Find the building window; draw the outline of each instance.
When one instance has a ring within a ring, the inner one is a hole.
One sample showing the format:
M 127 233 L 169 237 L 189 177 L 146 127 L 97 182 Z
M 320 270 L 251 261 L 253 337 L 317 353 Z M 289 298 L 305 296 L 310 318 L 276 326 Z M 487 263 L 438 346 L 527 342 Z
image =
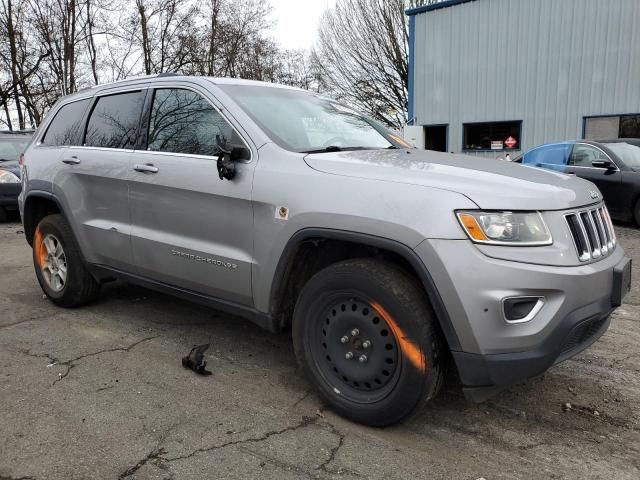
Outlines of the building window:
M 521 138 L 522 121 L 503 121 L 501 122 L 473 123 L 463 124 L 463 151 L 469 151 L 506 150 L 519 150 Z
M 584 138 L 590 140 L 600 140 L 622 138 L 640 138 L 640 114 L 634 114 L 630 115 L 614 115 L 610 116 L 584 117 Z

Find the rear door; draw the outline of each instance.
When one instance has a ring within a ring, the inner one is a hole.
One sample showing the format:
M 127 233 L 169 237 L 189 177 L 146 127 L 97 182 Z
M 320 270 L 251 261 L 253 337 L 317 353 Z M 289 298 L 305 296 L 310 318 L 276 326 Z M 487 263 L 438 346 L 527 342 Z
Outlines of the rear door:
M 130 88 L 124 90 L 99 94 L 95 96 L 89 109 L 81 143 L 66 149 L 60 160 L 64 165 L 58 169 L 53 183 L 55 194 L 63 200 L 74 224 L 74 231 L 87 261 L 130 272 L 133 268 L 130 238 L 130 224 L 128 200 L 128 188 L 129 162 L 135 144 L 146 92 L 145 88 Z
M 253 212 L 251 198 L 253 175 L 256 162 L 256 151 L 251 152 L 249 143 L 238 134 L 232 119 L 223 115 L 215 100 L 207 91 L 196 86 L 168 82 L 166 87 L 156 87 L 150 94 L 145 122 L 148 137 L 133 155 L 131 165 L 130 194 L 133 254 L 140 275 L 167 284 L 239 304 L 252 305 L 251 272 L 253 261 Z M 217 170 L 218 139 L 247 148 L 247 160 L 236 163 L 237 174 L 233 180 L 220 180 Z
M 581 143 L 575 143 L 566 169 L 566 173 L 572 173 L 581 178 L 587 179 L 595 184 L 601 192 L 608 207 L 614 216 L 620 211 L 620 191 L 622 176 L 620 170 L 615 164 L 611 157 L 598 147 L 589 144 Z M 593 167 L 592 161 L 610 161 L 614 166 L 614 168 L 603 168 Z

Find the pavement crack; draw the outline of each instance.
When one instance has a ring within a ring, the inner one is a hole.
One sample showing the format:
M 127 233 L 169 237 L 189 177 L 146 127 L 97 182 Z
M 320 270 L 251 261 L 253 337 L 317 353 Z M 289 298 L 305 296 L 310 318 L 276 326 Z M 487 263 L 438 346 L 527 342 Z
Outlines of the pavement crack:
M 49 360 L 49 365 L 52 365 L 57 363 L 57 359 L 53 356 L 51 354 L 45 353 L 33 353 L 29 350 L 25 349 L 23 349 L 19 350 L 19 352 L 25 355 L 30 356 L 36 358 L 45 358 Z M 0 480 L 2 480 L 2 477 L 0 477 Z
M 295 401 L 291 407 L 291 408 L 295 408 L 296 407 L 311 395 L 312 391 L 312 389 L 308 389 L 302 397 L 296 401 Z
M 280 435 L 303 428 L 305 428 L 318 422 L 318 417 L 313 417 L 303 416 L 300 422 L 277 430 L 270 430 L 258 436 L 226 442 L 221 444 L 211 446 L 197 449 L 186 455 L 168 458 L 166 457 L 160 457 L 159 459 L 170 463 L 171 462 L 188 459 L 202 453 L 205 453 L 221 449 L 231 446 L 262 442 L 273 436 Z
M 154 461 L 159 466 L 164 469 L 161 462 L 166 461 L 160 456 L 167 452 L 161 446 L 174 429 L 178 426 L 178 424 L 174 424 L 165 431 L 158 440 L 154 449 L 152 450 L 143 458 L 134 465 L 123 472 L 118 476 L 118 480 L 122 480 L 132 475 L 149 462 Z M 143 421 L 143 430 L 147 429 Z M 170 474 L 170 478 L 174 475 Z
M 0 329 L 10 328 L 11 327 L 22 324 L 50 318 L 56 316 L 58 313 L 46 313 L 46 314 L 30 317 L 32 318 L 25 319 L 10 323 L 6 324 L 0 325 Z M 0 477 L 0 480 L 2 480 L 2 477 Z
M 640 353 L 636 352 L 634 352 L 622 358 L 614 359 L 610 365 L 609 368 L 617 368 L 619 364 L 623 363 L 627 361 L 636 356 L 640 355 Z
M 166 453 L 164 449 L 157 447 L 153 450 L 137 463 L 133 466 L 121 473 L 118 477 L 119 480 L 121 480 L 131 476 L 150 461 L 160 459 L 162 454 Z
M 326 473 L 331 474 L 340 473 L 328 467 L 336 458 L 341 448 L 343 447 L 346 435 L 339 430 L 331 423 L 325 422 L 325 423 L 329 430 L 332 434 L 338 437 L 338 441 L 337 445 L 332 448 L 329 452 L 328 458 L 321 464 L 315 470 L 320 470 Z M 356 472 L 349 472 L 356 476 L 361 476 Z
M 158 336 L 154 336 L 150 337 L 146 337 L 131 344 L 125 347 L 117 347 L 84 354 L 62 362 L 52 362 L 52 365 L 58 365 L 68 367 L 64 373 L 60 373 L 57 379 L 53 382 L 52 386 L 66 377 L 67 377 L 71 370 L 75 367 L 77 362 L 86 358 L 95 356 L 107 353 L 120 351 L 129 352 L 134 348 L 142 343 L 158 338 Z

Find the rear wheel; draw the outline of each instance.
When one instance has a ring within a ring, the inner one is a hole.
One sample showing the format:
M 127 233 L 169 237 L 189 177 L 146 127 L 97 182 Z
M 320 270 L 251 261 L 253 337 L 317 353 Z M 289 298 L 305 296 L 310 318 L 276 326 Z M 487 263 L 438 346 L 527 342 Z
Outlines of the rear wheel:
M 40 285 L 47 297 L 57 304 L 64 307 L 75 307 L 89 302 L 95 299 L 99 292 L 99 285 L 87 269 L 82 258 L 78 245 L 68 224 L 62 215 L 56 214 L 45 217 L 36 228 L 33 244 L 33 257 L 36 274 Z
M 369 259 L 359 259 L 337 263 L 317 273 L 303 288 L 294 311 L 293 336 L 296 355 L 308 378 L 313 382 L 324 401 L 338 413 L 355 421 L 375 426 L 382 426 L 397 422 L 421 407 L 437 394 L 444 375 L 442 362 L 443 344 L 434 323 L 434 315 L 420 285 L 406 273 L 392 264 Z
M 8 215 L 6 210 L 4 207 L 0 207 L 0 222 L 4 223 L 5 222 L 7 221 Z

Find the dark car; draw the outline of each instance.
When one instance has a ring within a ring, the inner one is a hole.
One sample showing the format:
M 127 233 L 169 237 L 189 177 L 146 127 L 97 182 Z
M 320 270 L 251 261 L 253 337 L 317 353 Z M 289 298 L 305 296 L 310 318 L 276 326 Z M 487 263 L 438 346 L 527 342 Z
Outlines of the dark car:
M 34 131 L 0 131 L 0 221 L 5 221 L 8 213 L 17 211 L 18 207 L 18 196 L 21 189 L 20 176 L 20 172 L 18 160 L 20 155 L 25 149 Z
M 634 221 L 640 226 L 640 139 L 615 139 L 615 140 L 591 141 L 583 140 L 552 143 L 533 148 L 516 160 L 525 165 L 538 167 L 575 175 L 593 182 L 601 192 L 612 217 L 624 221 Z

